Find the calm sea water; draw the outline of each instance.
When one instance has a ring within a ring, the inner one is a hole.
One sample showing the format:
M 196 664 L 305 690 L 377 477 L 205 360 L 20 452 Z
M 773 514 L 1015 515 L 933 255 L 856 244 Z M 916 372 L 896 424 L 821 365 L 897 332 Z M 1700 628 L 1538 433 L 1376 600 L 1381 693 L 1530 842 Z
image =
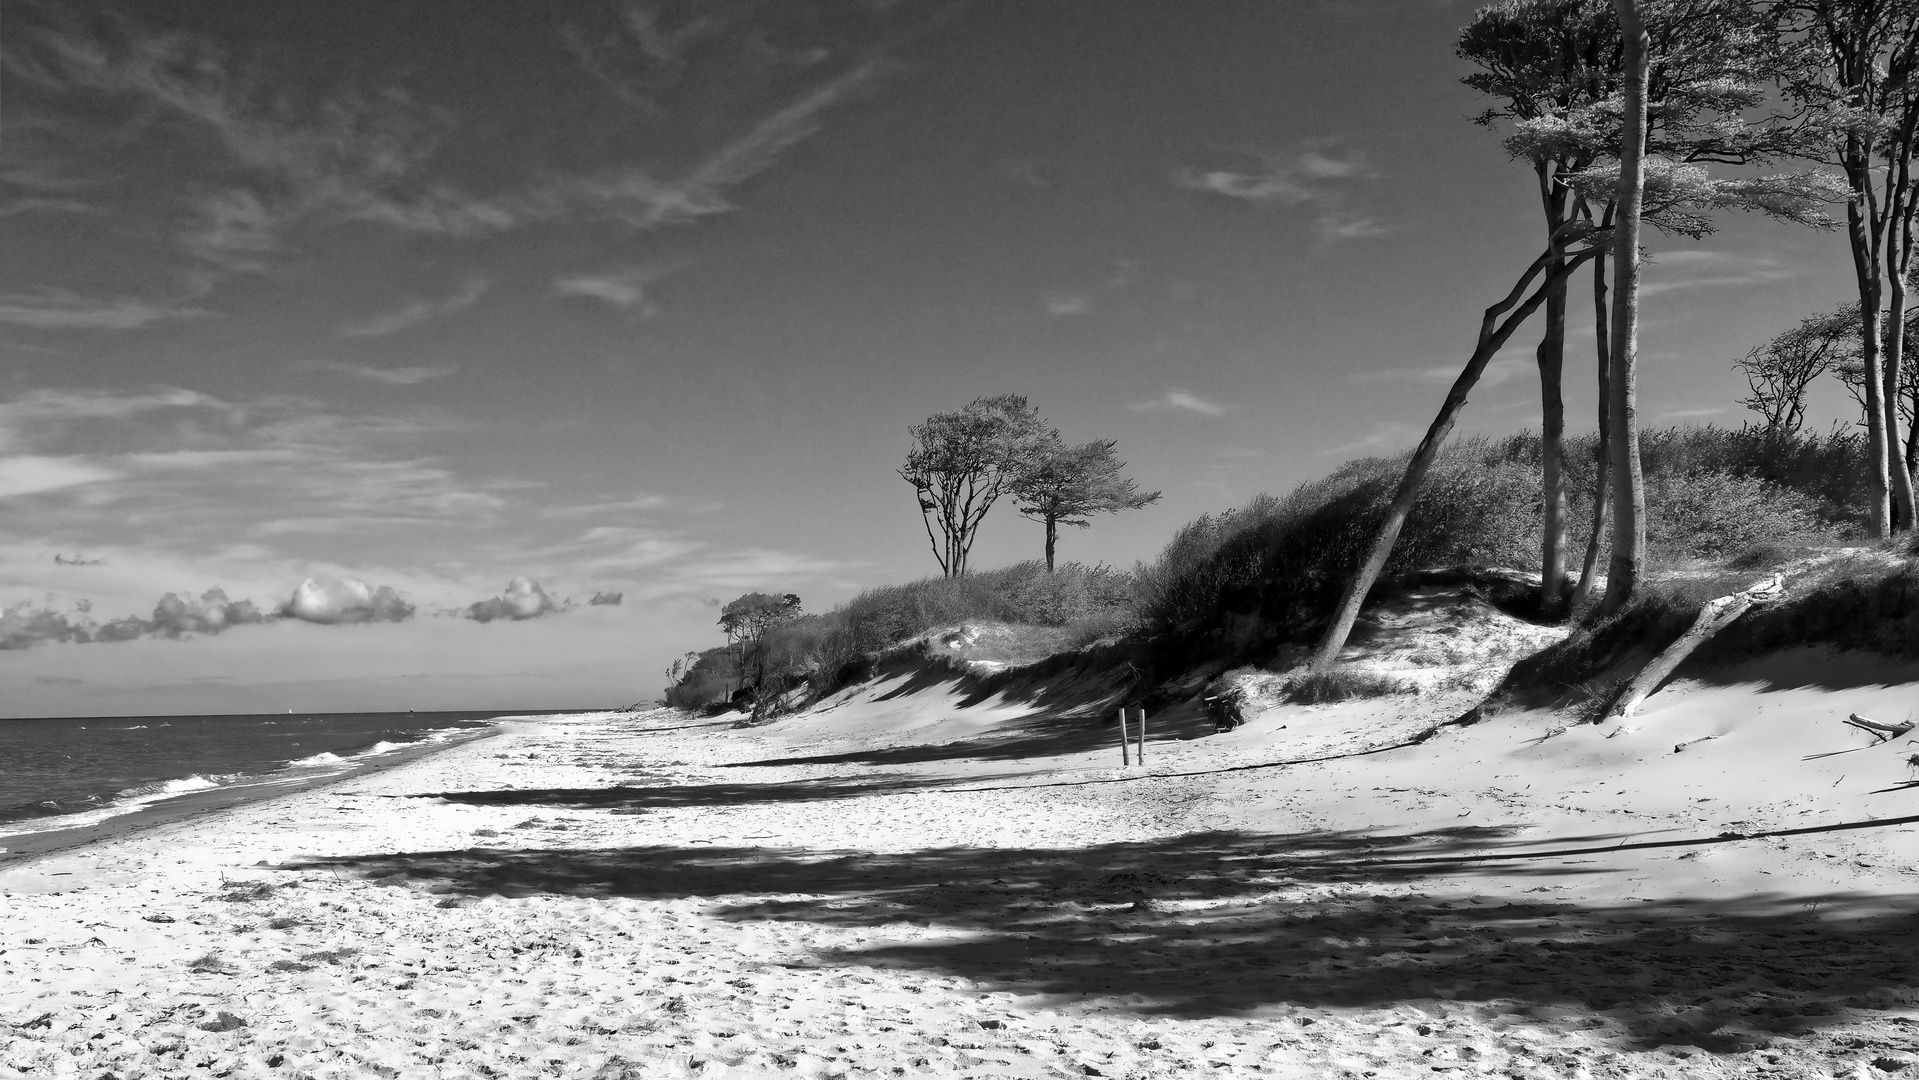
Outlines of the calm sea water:
M 83 824 L 130 811 L 169 798 L 225 786 L 261 786 L 343 772 L 423 741 L 451 741 L 484 727 L 502 712 L 442 712 L 191 716 L 0 720 L 0 835 Z

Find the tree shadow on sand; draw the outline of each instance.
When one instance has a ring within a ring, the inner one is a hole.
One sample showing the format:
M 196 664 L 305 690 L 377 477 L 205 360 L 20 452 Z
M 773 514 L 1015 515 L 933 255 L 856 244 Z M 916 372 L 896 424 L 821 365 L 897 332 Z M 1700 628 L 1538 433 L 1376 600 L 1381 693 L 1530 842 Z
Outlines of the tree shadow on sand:
M 906 794 L 1015 778 L 1025 774 L 1003 774 L 952 779 L 870 775 L 856 779 L 834 778 L 757 783 L 666 784 L 591 788 L 543 788 L 454 791 L 382 796 L 386 798 L 429 799 L 484 806 L 537 806 L 578 809 L 625 810 L 711 806 L 734 806 L 823 801 L 892 794 Z
M 1641 1046 L 1680 1042 L 1723 1053 L 1752 1048 L 1779 1034 L 1806 1036 L 1858 1009 L 1918 1002 L 1919 896 L 1899 898 L 1893 915 L 1830 920 L 1850 899 L 1753 896 L 1731 903 L 1620 900 L 1610 904 L 1435 899 L 1417 889 L 1470 893 L 1474 878 L 1492 872 L 1478 856 L 1524 853 L 1507 829 L 1470 828 L 1391 836 L 1340 832 L 1282 836 L 1221 832 L 1081 849 L 955 848 L 892 854 L 747 848 L 644 848 L 434 851 L 299 861 L 282 868 L 354 871 L 395 884 L 416 880 L 452 894 L 701 897 L 717 902 L 709 914 L 736 921 L 796 920 L 837 927 L 932 926 L 961 934 L 817 954 L 816 964 L 886 966 L 951 973 L 1018 993 L 1135 998 L 1139 1011 L 1190 1017 L 1228 1015 L 1263 1006 L 1378 1005 L 1437 999 L 1480 1004 L 1489 1012 L 1565 1018 L 1554 1009 L 1604 1010 Z M 1504 860 L 1497 873 L 1537 878 L 1542 893 L 1558 875 L 1603 873 L 1608 867 L 1562 856 Z

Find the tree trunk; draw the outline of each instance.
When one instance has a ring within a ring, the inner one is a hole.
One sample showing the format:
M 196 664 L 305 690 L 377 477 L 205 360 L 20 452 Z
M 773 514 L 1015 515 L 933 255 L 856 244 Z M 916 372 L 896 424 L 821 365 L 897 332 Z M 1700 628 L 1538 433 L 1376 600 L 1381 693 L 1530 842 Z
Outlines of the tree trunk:
M 1047 573 L 1052 573 L 1055 568 L 1055 556 L 1057 529 L 1057 520 L 1049 514 L 1044 518 L 1045 536 L 1045 558 Z
M 1629 680 L 1597 722 L 1630 718 L 1646 697 L 1675 672 L 1679 665 L 1709 639 L 1741 616 L 1756 603 L 1764 602 L 1780 595 L 1784 580 L 1783 575 L 1776 575 L 1741 592 L 1715 599 L 1702 606 L 1691 627 Z
M 1450 389 L 1434 421 L 1413 454 L 1364 563 L 1356 570 L 1316 651 L 1313 662 L 1315 668 L 1330 667 L 1347 640 L 1368 592 L 1383 570 L 1425 476 L 1488 362 L 1559 283 L 1589 257 L 1584 254 L 1561 260 L 1555 274 L 1547 277 L 1536 291 L 1501 321 L 1499 317 L 1514 305 L 1532 280 L 1554 261 L 1555 251 L 1550 249 L 1532 263 L 1506 297 L 1485 311 L 1476 349 Z
M 1563 613 L 1568 590 L 1565 535 L 1567 506 L 1563 472 L 1565 415 L 1562 387 L 1567 298 L 1567 281 L 1563 276 L 1544 302 L 1546 328 L 1536 354 L 1540 375 L 1541 405 L 1542 576 L 1540 605 L 1541 615 L 1554 619 Z
M 1905 443 L 1899 414 L 1902 368 L 1904 361 L 1904 326 L 1907 307 L 1907 279 L 1911 261 L 1913 201 L 1909 156 L 1896 154 L 1888 166 L 1887 234 L 1884 246 L 1888 305 L 1887 323 L 1889 334 L 1884 340 L 1883 407 L 1885 415 L 1889 492 L 1898 528 L 1911 530 L 1915 524 L 1915 503 L 1912 471 L 1902 452 Z M 1911 142 L 1909 130 L 1893 145 L 1906 146 Z
M 1563 473 L 1564 405 L 1562 391 L 1568 281 L 1562 270 L 1561 228 L 1566 218 L 1567 192 L 1558 182 L 1554 165 L 1541 161 L 1535 167 L 1548 228 L 1548 242 L 1556 257 L 1548 267 L 1548 274 L 1559 281 L 1545 299 L 1545 329 L 1536 352 L 1541 394 L 1541 482 L 1542 508 L 1540 613 L 1553 619 L 1562 614 L 1568 590 L 1565 536 L 1567 510 Z
M 1868 469 L 1872 502 L 1869 508 L 1869 526 L 1874 537 L 1890 536 L 1889 443 L 1886 426 L 1885 379 L 1881 308 L 1883 292 L 1878 260 L 1880 215 L 1873 189 L 1870 157 L 1863 141 L 1855 136 L 1847 145 L 1845 169 L 1855 196 L 1847 205 L 1847 229 L 1861 311 L 1861 350 L 1868 445 Z
M 1609 343 L 1610 306 L 1606 281 L 1606 259 L 1603 252 L 1593 258 L 1594 327 L 1597 363 L 1597 437 L 1591 528 L 1578 583 L 1571 601 L 1571 607 L 1580 608 L 1587 602 L 1596 586 L 1598 561 L 1609 520 L 1611 492 L 1611 456 L 1609 426 L 1611 357 Z M 1610 225 L 1610 211 L 1606 223 Z
M 1644 490 L 1636 427 L 1636 367 L 1640 264 L 1639 243 L 1645 170 L 1646 97 L 1648 89 L 1648 38 L 1635 0 L 1614 0 L 1623 36 L 1624 123 L 1613 244 L 1615 275 L 1611 336 L 1610 406 L 1607 419 L 1612 438 L 1610 449 L 1614 489 L 1612 547 L 1602 614 L 1614 613 L 1624 607 L 1637 593 L 1645 556 Z

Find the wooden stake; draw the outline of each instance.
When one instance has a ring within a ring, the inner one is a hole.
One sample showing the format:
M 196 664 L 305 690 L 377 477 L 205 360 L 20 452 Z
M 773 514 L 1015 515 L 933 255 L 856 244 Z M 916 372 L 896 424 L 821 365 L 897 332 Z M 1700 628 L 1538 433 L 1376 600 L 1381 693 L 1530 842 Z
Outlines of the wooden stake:
M 1142 707 L 1138 713 L 1137 747 L 1135 756 L 1139 764 L 1144 765 L 1144 744 L 1146 736 L 1146 712 Z
M 1120 733 L 1121 737 L 1120 742 L 1122 753 L 1122 761 L 1123 767 L 1131 766 L 1128 747 L 1129 734 L 1127 711 L 1123 706 L 1119 710 Z

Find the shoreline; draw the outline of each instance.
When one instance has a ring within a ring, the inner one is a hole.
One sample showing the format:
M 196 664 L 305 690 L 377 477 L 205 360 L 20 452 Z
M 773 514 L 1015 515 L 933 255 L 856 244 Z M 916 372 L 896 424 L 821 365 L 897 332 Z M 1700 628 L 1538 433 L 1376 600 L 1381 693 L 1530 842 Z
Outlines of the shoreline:
M 471 733 L 407 744 L 368 760 L 342 759 L 348 768 L 317 775 L 276 779 L 277 774 L 267 773 L 244 782 L 185 792 L 87 823 L 18 833 L 6 833 L 7 826 L 51 819 L 24 819 L 20 822 L 0 822 L 0 873 L 29 864 L 35 859 L 104 842 L 177 821 L 200 818 L 319 789 L 395 768 L 502 734 L 502 723 L 516 718 L 502 717 Z

